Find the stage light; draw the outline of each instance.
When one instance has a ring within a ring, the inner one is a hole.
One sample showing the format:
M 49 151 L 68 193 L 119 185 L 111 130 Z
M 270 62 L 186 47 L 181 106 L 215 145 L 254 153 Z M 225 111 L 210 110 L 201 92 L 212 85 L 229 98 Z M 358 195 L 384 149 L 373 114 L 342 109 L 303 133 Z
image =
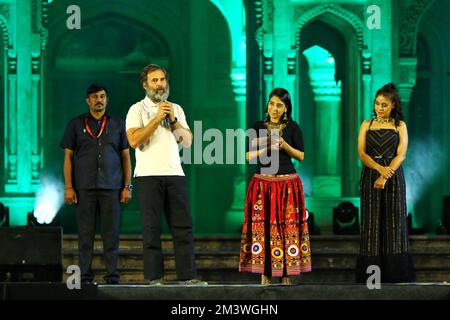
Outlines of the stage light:
M 442 216 L 442 223 L 448 233 L 450 234 L 450 195 L 447 195 L 443 197 Z
M 9 217 L 9 208 L 4 205 L 4 204 L 0 202 L 0 227 L 9 227 L 10 220 Z
M 307 220 L 308 230 L 310 235 L 319 235 L 320 233 L 320 231 L 317 225 L 315 225 L 314 218 L 314 213 L 309 211 L 306 208 L 307 216 Z
M 359 234 L 360 231 L 359 224 L 358 208 L 356 207 L 350 202 L 345 201 L 341 203 L 336 207 L 333 208 L 333 230 L 334 234 L 340 235 L 344 235 Z
M 36 194 L 35 208 L 33 213 L 36 219 L 39 224 L 50 224 L 53 220 L 59 210 L 62 206 L 64 201 L 64 187 L 60 181 L 55 179 L 51 177 L 43 177 L 41 180 L 41 187 Z
M 32 211 L 27 214 L 27 226 L 35 227 L 39 227 L 44 226 L 42 227 L 49 226 L 58 226 L 60 225 L 59 220 L 57 217 L 52 216 L 52 220 L 45 219 L 47 220 L 42 220 L 37 217 L 35 213 L 35 211 Z
M 413 228 L 413 224 L 412 219 L 413 221 L 412 214 L 410 213 L 408 213 L 407 218 L 408 231 L 409 235 L 421 235 L 425 233 L 424 229 L 422 228 Z
M 34 210 L 27 215 L 27 226 L 58 226 L 59 222 L 57 218 L 57 213 L 62 206 L 64 201 L 64 185 L 58 180 L 52 177 L 41 177 L 41 188 L 36 192 L 35 206 Z

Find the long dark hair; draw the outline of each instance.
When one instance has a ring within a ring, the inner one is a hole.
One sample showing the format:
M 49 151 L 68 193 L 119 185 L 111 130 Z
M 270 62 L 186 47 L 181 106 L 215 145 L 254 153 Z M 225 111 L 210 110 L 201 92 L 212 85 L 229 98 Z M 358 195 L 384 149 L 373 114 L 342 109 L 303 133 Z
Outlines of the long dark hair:
M 282 123 L 286 123 L 292 120 L 292 107 L 291 98 L 289 93 L 286 89 L 282 88 L 274 88 L 271 92 L 269 96 L 269 100 L 274 96 L 278 97 L 285 105 L 287 110 L 286 113 L 285 111 L 287 120 L 284 120 L 284 112 L 281 117 L 281 121 Z M 267 114 L 265 121 L 268 122 L 270 121 L 270 116 Z M 267 102 L 265 113 L 269 112 L 268 111 L 268 103 L 270 102 Z
M 379 95 L 386 97 L 390 100 L 393 105 L 390 116 L 391 119 L 394 119 L 395 126 L 399 126 L 401 121 L 403 120 L 402 107 L 401 100 L 396 87 L 393 83 L 388 83 L 381 88 L 376 92 L 372 117 L 374 120 L 376 117 L 375 105 L 376 99 Z

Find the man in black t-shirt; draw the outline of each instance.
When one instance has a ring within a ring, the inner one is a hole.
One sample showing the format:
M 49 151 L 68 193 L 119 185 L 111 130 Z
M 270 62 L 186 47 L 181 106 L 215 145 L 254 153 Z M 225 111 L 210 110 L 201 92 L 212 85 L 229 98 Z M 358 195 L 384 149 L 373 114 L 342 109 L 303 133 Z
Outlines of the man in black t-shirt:
M 124 121 L 106 113 L 107 99 L 107 91 L 105 87 L 92 85 L 87 90 L 86 100 L 90 111 L 71 120 L 67 126 L 60 144 L 61 148 L 65 149 L 64 164 L 65 194 L 65 203 L 76 205 L 78 228 L 78 240 L 79 262 L 81 273 L 81 282 L 86 283 L 94 281 L 94 274 L 91 267 L 93 256 L 93 248 L 95 233 L 96 215 L 99 214 L 100 220 L 106 270 L 105 280 L 107 284 L 119 284 L 119 277 L 117 266 L 119 243 L 120 202 L 127 203 L 131 197 L 131 166 L 128 141 L 126 137 Z

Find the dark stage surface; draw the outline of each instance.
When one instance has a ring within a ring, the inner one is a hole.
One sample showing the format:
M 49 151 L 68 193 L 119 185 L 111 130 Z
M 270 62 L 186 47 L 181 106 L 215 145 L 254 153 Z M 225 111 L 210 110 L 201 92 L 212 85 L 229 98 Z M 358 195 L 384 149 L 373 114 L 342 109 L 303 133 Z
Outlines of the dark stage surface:
M 157 288 L 143 285 L 129 286 L 98 286 L 98 299 L 146 299 L 179 300 L 299 300 L 355 300 L 380 299 L 384 300 L 405 299 L 409 300 L 416 299 L 450 299 L 450 284 L 429 284 L 382 284 L 379 290 L 369 290 L 365 285 L 333 284 L 304 284 L 288 286 L 282 285 L 271 285 L 267 286 L 257 285 L 210 285 L 206 287 L 190 287 L 175 285 L 167 285 Z
M 387 284 L 381 284 L 381 289 L 369 290 L 365 285 L 332 283 L 308 284 L 301 284 L 289 286 L 281 285 L 273 285 L 265 286 L 253 284 L 238 284 L 228 285 L 214 284 L 206 287 L 171 284 L 160 286 L 151 286 L 139 284 L 133 285 L 93 285 L 83 286 L 81 290 L 68 290 L 65 284 L 57 283 L 0 283 L 1 293 L 1 300 L 169 300 L 174 301 L 199 300 L 231 300 L 235 301 L 274 300 L 435 300 L 450 299 L 450 284 L 444 283 Z

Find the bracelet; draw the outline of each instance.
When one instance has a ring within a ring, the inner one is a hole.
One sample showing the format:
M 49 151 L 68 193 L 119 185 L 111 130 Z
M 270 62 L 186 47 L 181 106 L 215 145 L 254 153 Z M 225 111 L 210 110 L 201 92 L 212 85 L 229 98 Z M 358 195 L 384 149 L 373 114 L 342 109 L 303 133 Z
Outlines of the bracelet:
M 73 189 L 73 187 L 66 187 L 65 190 Z

